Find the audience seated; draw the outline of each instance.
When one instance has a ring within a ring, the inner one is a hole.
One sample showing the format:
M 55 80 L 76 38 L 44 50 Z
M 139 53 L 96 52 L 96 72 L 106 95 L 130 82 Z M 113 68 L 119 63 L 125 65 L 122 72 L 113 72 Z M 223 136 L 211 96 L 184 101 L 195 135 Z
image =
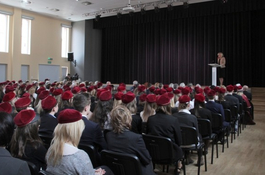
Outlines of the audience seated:
M 38 135 L 38 130 L 40 122 L 40 117 L 31 109 L 26 109 L 19 112 L 14 119 L 14 121 L 17 127 L 14 132 L 11 142 L 11 146 L 10 149 L 13 156 L 27 161 L 31 162 L 37 166 L 37 169 L 46 169 L 45 156 L 46 152 L 47 152 L 46 148 L 42 145 L 42 141 Z
M 14 131 L 14 124 L 12 116 L 9 114 L 4 112 L 0 112 L 0 170 L 1 174 L 6 175 L 29 175 L 30 171 L 27 162 L 23 161 L 19 159 L 15 158 L 12 157 L 7 149 L 6 149 L 9 144 Z
M 108 149 L 112 151 L 130 154 L 136 155 L 139 159 L 141 163 L 142 167 L 142 174 L 145 175 L 154 175 L 152 163 L 151 158 L 147 149 L 146 149 L 144 141 L 141 135 L 130 131 L 131 124 L 132 118 L 130 111 L 124 106 L 120 105 L 116 106 L 111 112 L 111 122 L 113 127 L 112 131 L 107 133 L 106 135 L 106 139 L 108 144 Z

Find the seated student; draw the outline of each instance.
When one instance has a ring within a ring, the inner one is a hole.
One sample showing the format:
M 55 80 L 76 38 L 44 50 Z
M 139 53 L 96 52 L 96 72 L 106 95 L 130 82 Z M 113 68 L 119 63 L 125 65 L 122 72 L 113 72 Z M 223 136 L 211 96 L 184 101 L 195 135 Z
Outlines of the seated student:
M 195 104 L 194 109 L 192 109 L 190 110 L 191 114 L 192 114 L 199 118 L 209 119 L 211 121 L 212 119 L 212 115 L 211 111 L 206 108 L 205 105 L 205 96 L 202 94 L 196 94 L 195 97 Z
M 0 112 L 0 170 L 1 174 L 12 175 L 21 175 L 30 174 L 30 171 L 27 162 L 21 160 L 16 158 L 13 158 L 10 154 L 6 149 L 6 148 L 9 144 L 13 134 L 14 130 L 14 124 L 12 116 L 9 114 L 4 112 Z
M 39 133 L 48 136 L 53 137 L 53 133 L 54 129 L 58 123 L 56 118 L 55 115 L 55 114 L 58 110 L 58 104 L 54 97 L 50 96 L 49 96 L 42 100 L 41 104 L 44 112 L 41 115 L 41 121 L 39 131 Z
M 136 101 L 135 94 L 129 91 L 130 92 L 128 92 L 122 96 L 122 105 L 126 106 L 129 111 L 131 112 L 132 118 L 131 131 L 135 132 L 136 133 L 141 134 L 142 132 L 142 120 L 140 116 L 138 115 L 137 114 L 137 106 Z
M 183 153 L 180 147 L 182 140 L 180 126 L 179 122 L 177 118 L 172 116 L 171 111 L 170 102 L 170 98 L 167 93 L 157 97 L 156 101 L 157 105 L 156 114 L 152 116 L 149 117 L 147 123 L 147 134 L 158 136 L 160 136 L 170 138 L 174 145 L 174 149 L 176 153 L 176 161 L 179 161 L 177 166 L 175 170 L 177 170 L 177 172 L 180 172 L 181 164 L 180 160 L 183 158 Z
M 48 151 L 46 156 L 47 164 L 47 171 L 53 174 L 68 174 L 91 175 L 100 175 L 107 174 L 105 170 L 101 168 L 94 170 L 90 159 L 86 152 L 77 148 L 78 144 L 79 144 L 80 138 L 85 127 L 82 117 L 81 113 L 73 109 L 66 109 L 61 111 L 58 117 L 58 124 L 55 129 L 54 133 L 54 137 L 51 145 Z
M 41 168 L 44 169 L 46 168 L 45 158 L 45 155 L 47 151 L 45 147 L 44 147 L 40 138 L 38 135 L 38 130 L 40 122 L 40 117 L 31 109 L 26 109 L 19 112 L 14 119 L 14 121 L 17 127 L 14 132 L 11 142 L 11 146 L 10 149 L 13 156 L 27 161 L 31 162 L 36 165 L 39 170 Z
M 111 112 L 110 117 L 111 115 L 111 122 L 113 127 L 113 131 L 106 133 L 106 138 L 108 145 L 109 150 L 113 151 L 118 152 L 136 155 L 139 159 L 141 163 L 142 167 L 142 174 L 147 175 L 154 175 L 152 163 L 151 158 L 147 149 L 146 149 L 144 141 L 141 135 L 130 131 L 131 123 L 132 119 L 130 111 L 124 106 L 120 105 L 116 106 Z
M 81 144 L 89 144 L 97 147 L 99 150 L 100 151 L 107 148 L 106 142 L 105 141 L 100 127 L 99 124 L 89 120 L 89 119 L 92 114 L 90 110 L 90 105 L 91 103 L 88 97 L 88 94 L 79 94 L 75 96 L 73 100 L 73 105 L 76 110 L 80 113 L 85 124 L 85 128 L 81 136 L 80 143 Z

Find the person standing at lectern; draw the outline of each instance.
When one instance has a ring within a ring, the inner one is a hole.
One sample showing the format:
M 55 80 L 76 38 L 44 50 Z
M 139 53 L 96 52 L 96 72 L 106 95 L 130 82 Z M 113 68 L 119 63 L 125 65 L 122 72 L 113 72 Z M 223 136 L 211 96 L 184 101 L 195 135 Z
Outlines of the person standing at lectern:
M 218 67 L 218 76 L 220 84 L 221 87 L 223 84 L 223 83 L 225 76 L 225 68 L 226 60 L 222 52 L 220 52 L 216 55 L 218 56 L 217 59 L 217 63 L 222 67 Z

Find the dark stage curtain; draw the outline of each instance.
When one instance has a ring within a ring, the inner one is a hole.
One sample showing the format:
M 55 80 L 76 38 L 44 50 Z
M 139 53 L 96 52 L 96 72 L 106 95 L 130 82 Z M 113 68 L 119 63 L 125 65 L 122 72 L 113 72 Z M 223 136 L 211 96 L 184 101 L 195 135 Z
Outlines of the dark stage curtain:
M 191 82 L 195 84 L 211 85 L 211 68 L 208 63 L 216 62 L 217 52 L 223 52 L 226 58 L 226 71 L 225 84 L 233 84 L 237 83 L 246 84 L 250 86 L 265 86 L 264 58 L 265 24 L 265 5 L 264 1 L 258 0 L 231 0 L 226 5 L 215 1 L 206 3 L 192 4 L 187 10 L 182 7 L 175 7 L 173 12 L 166 9 L 161 9 L 159 13 L 155 13 L 151 10 L 144 15 L 135 12 L 134 16 L 124 15 L 120 18 L 115 17 L 103 18 L 98 22 L 94 22 L 94 27 L 102 30 L 102 56 L 101 81 L 105 82 L 109 80 L 114 83 L 132 83 L 133 80 L 137 80 L 141 83 L 148 82 L 154 83 L 156 82 L 171 83 Z

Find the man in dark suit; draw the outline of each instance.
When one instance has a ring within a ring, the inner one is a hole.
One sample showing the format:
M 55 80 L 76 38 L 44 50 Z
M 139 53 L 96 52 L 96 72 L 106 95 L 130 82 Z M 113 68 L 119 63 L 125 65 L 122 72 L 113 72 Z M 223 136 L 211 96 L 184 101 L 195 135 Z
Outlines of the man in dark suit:
M 55 98 L 51 96 L 49 96 L 42 100 L 41 104 L 44 112 L 41 115 L 41 121 L 39 131 L 39 133 L 52 138 L 54 130 L 58 123 L 57 119 L 54 114 L 58 112 L 58 104 Z
M 237 99 L 234 95 L 233 97 L 234 87 L 231 85 L 229 85 L 225 88 L 227 88 L 227 95 L 224 97 L 226 101 L 229 101 L 232 105 L 236 105 L 238 110 L 239 110 L 239 102 L 238 97 Z
M 13 158 L 11 155 L 5 148 L 9 144 L 13 134 L 14 128 L 14 124 L 13 119 L 11 115 L 4 112 L 0 112 L 0 173 L 4 175 L 4 174 L 9 175 L 26 175 L 30 174 L 30 171 L 27 163 L 26 162 L 16 158 Z
M 234 91 L 232 95 L 238 99 L 240 101 L 238 102 L 242 104 L 243 103 L 243 99 L 242 96 L 237 94 L 238 87 L 235 85 L 234 87 Z M 241 87 L 242 89 L 242 86 Z M 239 108 L 238 107 L 238 109 L 239 109 Z
M 80 140 L 80 144 L 87 144 L 95 146 L 99 151 L 100 151 L 107 148 L 106 142 L 105 141 L 100 127 L 99 124 L 89 120 L 92 114 L 90 110 L 90 105 L 91 103 L 88 94 L 85 96 L 87 94 L 79 94 L 75 96 L 73 100 L 73 104 L 74 108 L 82 114 L 82 120 L 83 120 L 85 124 L 85 128 L 83 132 Z
M 252 95 L 250 91 L 249 90 L 248 86 L 246 85 L 244 85 L 243 88 L 243 92 L 247 97 L 250 102 L 252 99 Z

